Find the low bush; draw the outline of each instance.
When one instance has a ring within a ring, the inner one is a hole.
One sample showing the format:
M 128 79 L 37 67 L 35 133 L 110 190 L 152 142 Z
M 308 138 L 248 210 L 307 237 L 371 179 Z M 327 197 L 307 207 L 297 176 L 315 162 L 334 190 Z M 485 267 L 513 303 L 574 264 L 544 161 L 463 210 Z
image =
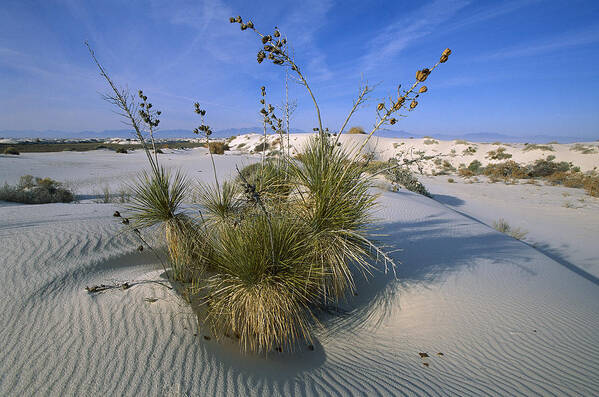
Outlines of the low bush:
M 218 141 L 210 141 L 208 145 L 210 153 L 215 154 L 224 154 L 224 152 L 229 150 L 229 147 L 227 143 Z
M 366 134 L 365 130 L 361 127 L 357 126 L 354 126 L 349 129 L 347 133 L 350 134 Z
M 20 177 L 20 181 L 16 186 L 12 186 L 5 184 L 0 190 L 0 200 L 28 204 L 38 204 L 62 202 L 66 203 L 74 201 L 74 196 L 72 192 L 64 187 L 61 183 L 49 178 L 39 178 L 28 175 Z
M 121 147 L 116 149 L 116 153 L 127 154 L 128 152 L 126 148 Z
M 20 155 L 20 153 L 16 148 L 12 147 L 7 147 L 4 151 L 3 153 L 9 155 Z
M 505 152 L 506 149 L 504 147 L 500 147 L 495 150 L 492 150 L 487 153 L 487 158 L 491 159 L 492 160 L 501 160 L 508 159 L 512 157 L 512 154 L 510 154 Z
M 439 142 L 437 140 L 431 139 L 426 139 L 422 142 L 426 145 L 438 144 Z
M 423 195 L 427 197 L 432 197 L 426 188 L 418 179 L 408 167 L 403 165 L 399 165 L 399 163 L 397 159 L 394 158 L 389 161 L 390 166 L 395 166 L 387 172 L 387 178 L 393 183 L 397 185 L 402 186 L 408 190 Z

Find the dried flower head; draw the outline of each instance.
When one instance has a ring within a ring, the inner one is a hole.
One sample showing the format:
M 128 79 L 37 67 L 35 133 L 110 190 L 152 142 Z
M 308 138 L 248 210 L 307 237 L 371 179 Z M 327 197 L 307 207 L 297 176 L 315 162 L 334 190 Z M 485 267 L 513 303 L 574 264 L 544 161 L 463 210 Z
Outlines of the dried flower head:
M 230 17 L 229 20 L 230 23 L 235 23 L 236 21 L 235 17 Z
M 237 16 L 235 20 L 235 22 L 240 23 L 242 23 L 242 19 L 241 16 Z
M 396 124 L 397 120 L 396 118 L 391 118 L 390 120 L 390 124 L 392 125 Z
M 428 88 L 426 86 L 422 86 L 419 90 L 419 93 L 424 93 L 428 91 Z
M 414 109 L 418 104 L 419 103 L 415 100 L 413 100 L 410 104 L 410 110 Z
M 377 106 L 377 110 L 379 110 L 379 111 L 384 109 L 384 105 L 385 107 L 384 103 L 379 103 Z
M 262 37 L 262 43 L 264 44 L 268 43 L 272 39 L 270 35 L 267 35 Z

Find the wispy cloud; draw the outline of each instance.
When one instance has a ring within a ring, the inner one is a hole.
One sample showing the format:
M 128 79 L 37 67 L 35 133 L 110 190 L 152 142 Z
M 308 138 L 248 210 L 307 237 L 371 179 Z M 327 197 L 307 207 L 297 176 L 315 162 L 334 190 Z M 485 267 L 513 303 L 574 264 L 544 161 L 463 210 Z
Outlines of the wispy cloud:
M 481 61 L 536 56 L 574 47 L 592 44 L 599 42 L 599 25 L 595 25 L 589 29 L 575 32 L 570 32 L 552 37 L 552 38 L 516 46 L 508 47 L 500 49 L 477 56 L 473 60 Z
M 443 23 L 447 21 L 451 18 L 460 10 L 470 3 L 466 0 L 459 0 L 447 1 L 438 0 L 423 6 L 396 22 L 388 26 L 376 35 L 369 45 L 368 51 L 362 58 L 362 70 L 370 70 L 378 63 L 382 60 L 388 59 L 397 55 L 404 49 L 416 42 L 423 37 L 432 33 Z

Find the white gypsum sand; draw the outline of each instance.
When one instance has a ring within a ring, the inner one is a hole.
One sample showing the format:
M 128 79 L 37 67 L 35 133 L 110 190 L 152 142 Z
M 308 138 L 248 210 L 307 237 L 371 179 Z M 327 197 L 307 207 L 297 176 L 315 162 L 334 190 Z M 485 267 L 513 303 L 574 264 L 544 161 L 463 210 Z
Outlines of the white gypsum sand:
M 137 243 L 112 216 L 113 210 L 123 210 L 119 204 L 94 204 L 91 196 L 76 204 L 26 205 L 0 202 L 0 270 L 2 310 L 0 317 L 0 395 L 75 395 L 99 393 L 109 395 L 392 395 L 411 394 L 434 395 L 595 395 L 599 393 L 599 285 L 531 247 L 431 199 L 402 190 L 397 193 L 383 192 L 377 215 L 381 220 L 382 242 L 403 250 L 392 254 L 400 262 L 397 279 L 379 270 L 370 281 L 359 281 L 358 293 L 340 306 L 347 314 L 323 318 L 326 327 L 317 337 L 314 352 L 307 349 L 294 354 L 272 353 L 268 358 L 240 355 L 233 343 L 217 344 L 206 329 L 200 329 L 193 313 L 174 292 L 146 280 L 160 280 L 161 264 L 149 251 L 136 252 Z M 71 182 L 82 195 L 92 196 L 101 183 L 116 187 L 145 167 L 145 155 L 140 151 L 125 155 L 106 151 L 24 154 L 18 158 L 0 157 L 0 181 L 15 183 L 24 173 Z M 191 178 L 211 182 L 210 161 L 205 148 L 186 151 L 169 151 L 160 157 L 164 165 L 183 168 Z M 234 176 L 235 164 L 242 166 L 258 160 L 260 156 L 214 156 L 221 177 Z M 84 291 L 85 286 L 122 281 L 141 282 L 126 290 L 113 290 L 93 296 Z M 431 186 L 431 191 L 462 198 L 467 204 L 480 199 Z M 578 217 L 563 217 L 562 222 L 575 231 Z M 515 226 L 524 227 L 509 216 L 509 208 L 501 207 L 506 219 Z M 483 219 L 483 209 L 463 212 Z M 498 194 L 505 185 L 497 183 L 490 194 Z M 495 219 L 495 213 L 486 213 L 484 222 Z M 489 212 L 501 206 L 489 205 Z

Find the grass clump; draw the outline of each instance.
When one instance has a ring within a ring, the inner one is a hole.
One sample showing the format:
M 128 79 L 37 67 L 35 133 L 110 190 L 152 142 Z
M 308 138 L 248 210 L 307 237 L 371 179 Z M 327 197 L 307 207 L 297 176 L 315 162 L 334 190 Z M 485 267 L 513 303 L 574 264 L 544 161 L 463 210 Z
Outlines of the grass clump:
M 426 145 L 439 144 L 439 142 L 437 140 L 433 139 L 426 139 L 422 142 Z
M 524 239 L 528 232 L 520 229 L 521 228 L 512 228 L 502 217 L 498 221 L 494 221 L 492 225 L 494 229 L 500 232 L 508 235 L 516 239 L 520 240 Z
M 50 178 L 40 178 L 29 175 L 25 175 L 20 178 L 19 183 L 15 186 L 5 184 L 0 190 L 0 200 L 28 204 L 63 203 L 68 203 L 74 201 L 74 194 L 60 183 Z
M 3 152 L 4 154 L 9 155 L 20 155 L 20 153 L 16 148 L 11 146 L 12 147 L 6 147 Z

